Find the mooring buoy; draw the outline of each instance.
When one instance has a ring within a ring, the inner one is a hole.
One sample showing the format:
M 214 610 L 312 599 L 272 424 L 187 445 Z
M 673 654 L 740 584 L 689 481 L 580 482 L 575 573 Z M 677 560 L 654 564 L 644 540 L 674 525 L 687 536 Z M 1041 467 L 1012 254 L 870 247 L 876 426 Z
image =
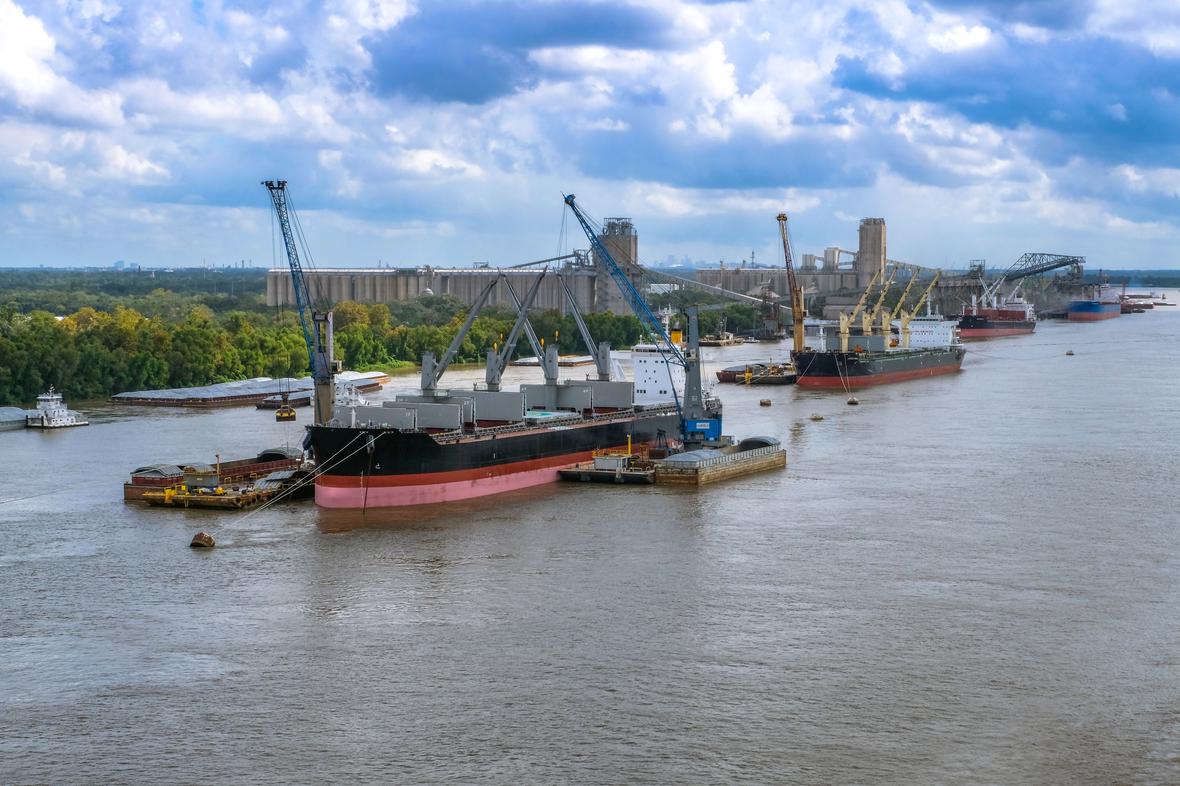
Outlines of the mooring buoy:
M 195 535 L 190 543 L 190 548 L 213 548 L 215 544 L 214 538 L 208 533 L 204 531 L 200 531 Z

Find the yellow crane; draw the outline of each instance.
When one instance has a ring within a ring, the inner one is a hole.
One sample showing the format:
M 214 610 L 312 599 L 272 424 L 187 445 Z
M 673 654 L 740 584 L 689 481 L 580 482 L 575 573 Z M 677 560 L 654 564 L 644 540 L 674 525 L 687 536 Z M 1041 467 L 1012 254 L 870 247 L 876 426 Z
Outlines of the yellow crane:
M 848 315 L 842 314 L 839 315 L 839 326 L 840 346 L 841 352 L 847 352 L 851 324 L 861 312 L 865 305 L 869 293 L 874 287 L 881 276 L 882 271 L 878 270 L 873 275 L 852 312 Z
M 793 327 L 793 349 L 792 354 L 800 352 L 804 349 L 804 302 L 802 288 L 798 283 L 793 266 L 793 256 L 790 243 L 787 224 L 788 220 L 788 215 L 784 212 L 777 215 L 783 247 L 790 293 Z
M 905 300 L 908 296 L 916 281 L 919 275 L 920 269 L 916 266 L 912 268 L 911 277 L 890 316 L 891 320 L 897 318 L 903 309 Z
M 871 312 L 865 313 L 862 317 L 862 329 L 865 336 L 872 335 L 872 326 L 877 320 L 881 313 L 883 304 L 886 296 L 892 284 L 897 271 L 897 267 L 893 267 L 883 285 L 877 300 Z
M 907 311 L 903 309 L 901 312 L 901 344 L 903 348 L 909 348 L 910 339 L 909 324 L 914 316 L 926 301 L 929 294 L 936 285 L 941 275 L 941 269 L 935 272 L 935 274 L 929 284 L 925 289 L 914 306 L 913 311 Z

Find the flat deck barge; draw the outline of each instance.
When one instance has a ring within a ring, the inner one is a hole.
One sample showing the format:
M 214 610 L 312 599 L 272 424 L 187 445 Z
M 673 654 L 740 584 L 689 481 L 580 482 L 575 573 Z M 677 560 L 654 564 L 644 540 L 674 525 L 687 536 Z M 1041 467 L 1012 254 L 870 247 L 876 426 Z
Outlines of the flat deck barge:
M 641 453 L 604 452 L 594 456 L 593 460 L 559 470 L 560 478 L 570 481 L 630 484 L 703 485 L 735 477 L 786 467 L 786 453 L 777 439 L 770 437 L 751 437 L 733 445 L 717 448 L 708 448 L 671 454 L 665 457 L 652 459 Z

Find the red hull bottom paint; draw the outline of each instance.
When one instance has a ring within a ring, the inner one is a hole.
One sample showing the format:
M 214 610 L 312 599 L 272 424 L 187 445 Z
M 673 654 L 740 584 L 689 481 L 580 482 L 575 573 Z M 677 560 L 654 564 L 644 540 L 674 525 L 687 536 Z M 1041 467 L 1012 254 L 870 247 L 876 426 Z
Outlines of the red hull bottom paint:
M 1009 336 L 1030 334 L 1034 332 L 1034 328 L 996 328 L 992 329 L 960 329 L 960 337 L 965 340 L 968 339 L 984 339 Z
M 451 502 L 521 489 L 557 481 L 559 477 L 557 470 L 592 458 L 592 452 L 581 452 L 551 458 L 478 469 L 413 476 L 373 476 L 367 477 L 322 475 L 315 482 L 315 500 L 317 505 L 326 508 L 346 508 L 351 509 L 408 506 Z
M 1119 317 L 1122 314 L 1120 310 L 1105 312 L 1068 312 L 1068 321 L 1081 321 L 1085 322 L 1098 321 Z
M 962 368 L 959 363 L 934 367 L 851 377 L 827 376 L 800 376 L 795 384 L 800 387 L 816 389 L 852 389 L 886 384 L 959 372 Z

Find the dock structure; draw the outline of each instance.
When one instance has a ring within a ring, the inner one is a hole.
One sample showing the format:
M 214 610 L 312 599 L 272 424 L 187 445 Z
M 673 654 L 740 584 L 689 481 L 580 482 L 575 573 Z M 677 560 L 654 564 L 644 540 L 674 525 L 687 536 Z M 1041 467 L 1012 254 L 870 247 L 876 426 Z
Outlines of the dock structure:
M 597 453 L 592 460 L 559 470 L 560 478 L 571 481 L 624 484 L 651 484 L 700 486 L 744 475 L 784 468 L 786 464 L 786 453 L 777 439 L 770 437 L 751 437 L 733 445 L 717 448 L 704 448 L 672 454 L 659 458 L 651 458 L 646 452 L 604 451 Z

